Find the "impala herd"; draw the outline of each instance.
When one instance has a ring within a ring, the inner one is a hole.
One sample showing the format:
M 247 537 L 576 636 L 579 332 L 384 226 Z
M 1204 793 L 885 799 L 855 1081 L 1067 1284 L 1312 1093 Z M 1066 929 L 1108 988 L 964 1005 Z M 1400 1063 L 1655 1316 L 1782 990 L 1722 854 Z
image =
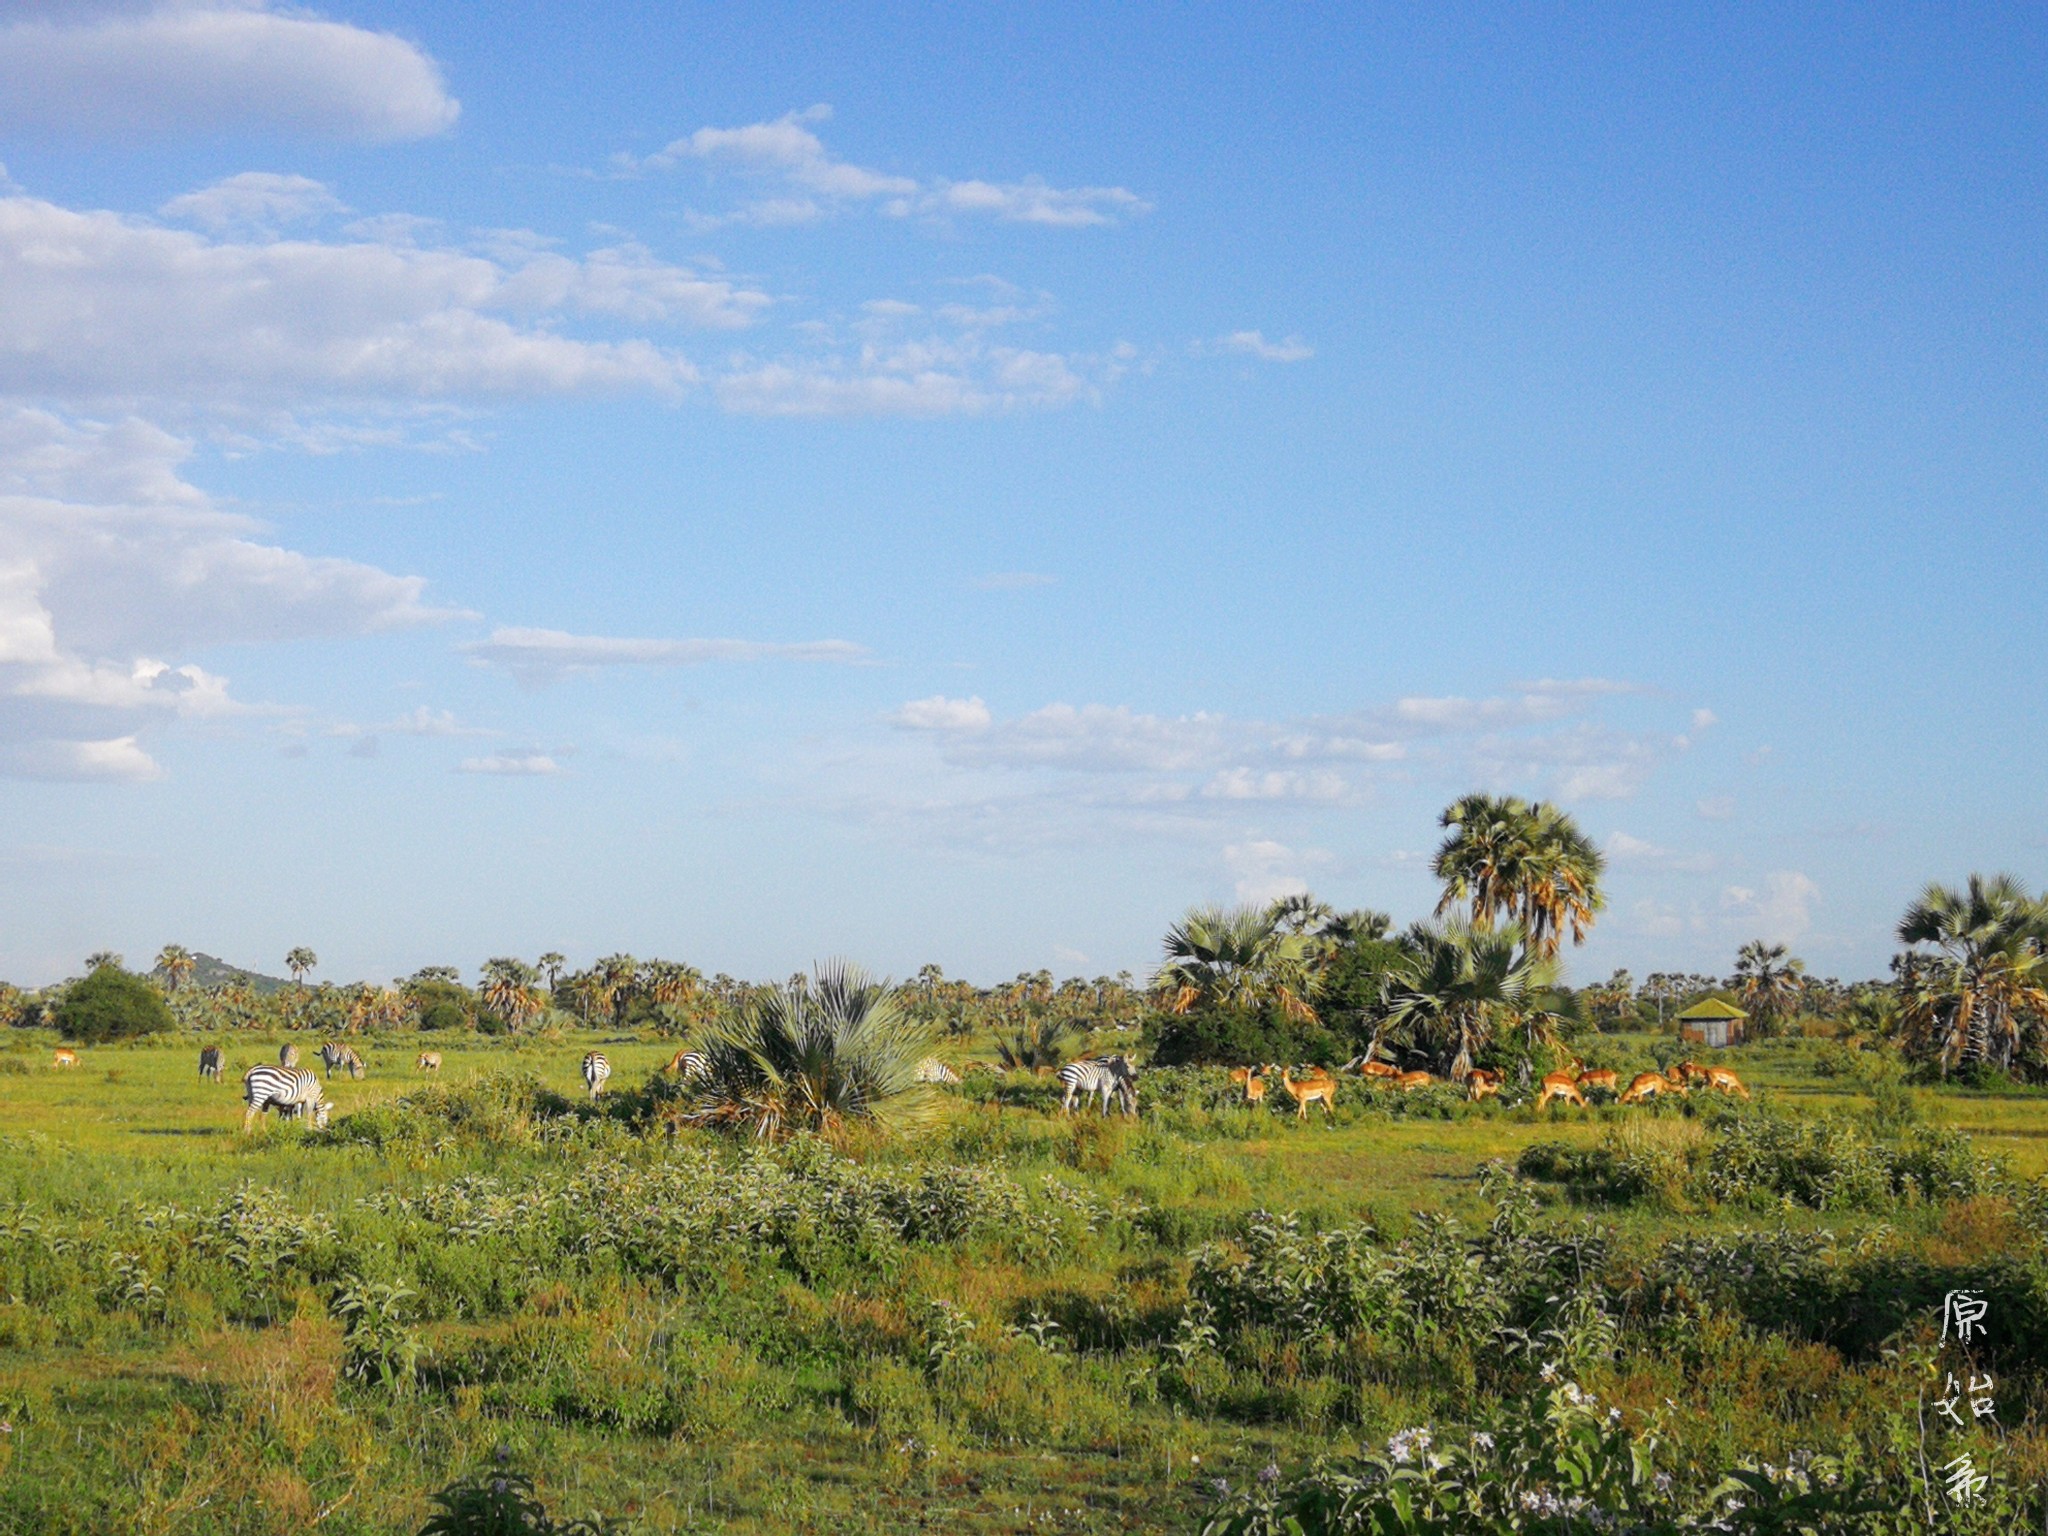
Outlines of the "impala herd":
M 1584 1106 L 1596 1095 L 1625 1104 L 1639 1104 L 1665 1095 L 1685 1096 L 1696 1086 L 1749 1099 L 1749 1091 L 1733 1071 L 1687 1060 L 1662 1073 L 1653 1071 L 1638 1073 L 1623 1090 L 1613 1069 L 1587 1069 L 1575 1061 L 1571 1069 L 1551 1073 L 1541 1078 L 1535 1103 L 1539 1110 L 1556 1101 Z M 1355 1075 L 1366 1087 L 1383 1086 L 1405 1092 L 1449 1081 L 1424 1070 L 1405 1071 L 1376 1059 L 1359 1057 L 1334 1070 L 1320 1067 L 1289 1068 L 1274 1064 L 1230 1068 L 1230 1083 L 1242 1088 L 1247 1104 L 1263 1103 L 1269 1084 L 1276 1080 L 1295 1105 L 1298 1118 L 1307 1118 L 1309 1104 L 1320 1102 L 1327 1115 L 1332 1115 L 1339 1075 Z M 1462 1085 L 1469 1100 L 1475 1102 L 1500 1095 L 1502 1081 L 1498 1072 L 1473 1067 Z

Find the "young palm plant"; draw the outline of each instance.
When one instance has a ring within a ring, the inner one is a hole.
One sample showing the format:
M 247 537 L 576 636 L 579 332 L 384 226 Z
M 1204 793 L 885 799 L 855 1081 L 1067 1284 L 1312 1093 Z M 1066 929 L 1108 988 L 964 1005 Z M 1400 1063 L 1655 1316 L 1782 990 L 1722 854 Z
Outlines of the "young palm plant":
M 696 1123 L 744 1131 L 760 1139 L 778 1140 L 803 1130 L 829 1136 L 864 1123 L 892 1132 L 911 1132 L 927 1126 L 938 1114 L 939 1102 L 931 1087 L 917 1082 L 917 1066 L 935 1047 L 934 1026 L 909 1014 L 896 991 L 850 963 L 834 961 L 817 968 L 814 978 L 793 977 L 787 985 L 755 996 L 734 1023 L 711 1031 L 701 1046 L 708 1063 L 688 1118 Z
M 1533 1044 L 1548 1037 L 1555 1018 L 1538 1006 L 1538 994 L 1556 981 L 1556 961 L 1526 949 L 1519 925 L 1510 923 L 1485 930 L 1458 923 L 1441 927 L 1418 925 L 1409 934 L 1410 957 L 1388 975 L 1383 1018 L 1386 1031 L 1406 1035 L 1410 1041 L 1448 1064 L 1448 1076 L 1461 1083 L 1469 1076 L 1476 1056 L 1501 1031 L 1520 1026 Z

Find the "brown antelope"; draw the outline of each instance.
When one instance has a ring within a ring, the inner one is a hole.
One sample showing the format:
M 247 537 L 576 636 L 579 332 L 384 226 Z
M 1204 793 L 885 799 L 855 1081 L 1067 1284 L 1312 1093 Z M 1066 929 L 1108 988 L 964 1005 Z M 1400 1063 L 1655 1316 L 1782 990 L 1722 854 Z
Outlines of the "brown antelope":
M 1705 1085 L 1709 1080 L 1709 1070 L 1689 1059 L 1677 1064 L 1666 1073 L 1674 1080 L 1696 1085 Z
M 1749 1090 L 1732 1070 L 1712 1066 L 1702 1069 L 1706 1086 L 1716 1091 L 1733 1094 L 1746 1100 L 1750 1098 Z
M 1594 1069 L 1580 1072 L 1577 1077 L 1577 1085 L 1583 1094 L 1599 1091 L 1611 1096 L 1619 1095 L 1617 1072 L 1612 1069 Z
M 79 1062 L 78 1052 L 70 1048 L 60 1047 L 55 1049 L 52 1065 L 56 1068 L 76 1068 Z
M 419 1055 L 416 1062 L 416 1070 L 424 1072 L 438 1072 L 442 1064 L 442 1059 L 439 1052 L 431 1051 L 422 1051 Z
M 1574 1075 L 1568 1070 L 1546 1074 L 1541 1081 L 1536 1107 L 1539 1111 L 1553 1102 L 1566 1102 L 1585 1107 L 1586 1101 L 1581 1093 Z
M 1323 1104 L 1327 1118 L 1334 1118 L 1335 1079 L 1320 1069 L 1312 1069 L 1311 1075 L 1298 1080 L 1291 1075 L 1291 1069 L 1281 1068 L 1280 1078 L 1283 1089 L 1296 1102 L 1298 1118 L 1306 1119 L 1309 1103 L 1319 1101 Z
M 1366 1080 L 1379 1079 L 1392 1079 L 1401 1075 L 1400 1070 L 1390 1064 L 1371 1057 L 1361 1056 L 1346 1064 L 1342 1070 L 1354 1072 Z
M 1269 1085 L 1265 1074 L 1270 1068 L 1239 1067 L 1230 1070 L 1230 1080 L 1233 1084 L 1242 1086 L 1247 1104 L 1262 1104 Z
M 1473 1068 L 1468 1076 L 1466 1086 L 1469 1099 L 1474 1102 L 1499 1093 L 1501 1082 L 1499 1074 L 1487 1069 Z
M 1425 1070 L 1400 1072 L 1389 1080 L 1387 1085 L 1405 1092 L 1432 1085 L 1438 1081 L 1433 1075 Z
M 1687 1091 L 1683 1084 L 1656 1072 L 1645 1072 L 1637 1075 L 1626 1090 L 1619 1096 L 1622 1104 L 1636 1104 L 1661 1095 L 1672 1093 L 1683 1095 Z

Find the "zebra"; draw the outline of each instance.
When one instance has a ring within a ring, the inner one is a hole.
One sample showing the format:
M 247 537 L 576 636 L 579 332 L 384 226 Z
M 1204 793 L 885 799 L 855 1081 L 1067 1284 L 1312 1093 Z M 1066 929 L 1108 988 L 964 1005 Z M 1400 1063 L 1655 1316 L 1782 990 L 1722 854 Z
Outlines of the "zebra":
M 326 1100 L 318 1075 L 309 1069 L 259 1065 L 245 1074 L 244 1083 L 246 1105 L 242 1131 L 247 1134 L 261 1115 L 272 1109 L 289 1118 L 301 1118 L 310 1110 L 316 1128 L 326 1128 L 331 1104 Z
M 958 1084 L 961 1079 L 961 1074 L 936 1058 L 928 1057 L 919 1062 L 915 1071 L 915 1081 L 921 1084 Z
M 224 1067 L 224 1050 L 218 1046 L 209 1046 L 202 1049 L 199 1061 L 199 1074 L 202 1079 L 221 1080 Z
M 677 1052 L 664 1069 L 686 1082 L 691 1080 L 708 1076 L 710 1072 L 710 1064 L 707 1056 L 701 1051 L 686 1049 Z
M 1058 1076 L 1066 1090 L 1062 1106 L 1062 1114 L 1071 1112 L 1077 1100 L 1091 1095 L 1099 1098 L 1100 1113 L 1107 1115 L 1110 1100 L 1114 1095 L 1128 1115 L 1136 1115 L 1135 1081 L 1137 1069 L 1126 1056 L 1119 1054 L 1105 1058 L 1077 1060 L 1060 1067 Z
M 593 1051 L 586 1055 L 582 1064 L 582 1075 L 594 1101 L 598 1099 L 611 1073 L 611 1067 L 606 1057 L 599 1052 Z
M 300 1052 L 295 1044 L 288 1042 L 281 1049 L 279 1055 L 280 1065 L 287 1068 L 295 1068 L 298 1064 Z
M 346 1044 L 330 1042 L 322 1045 L 318 1054 L 330 1076 L 344 1069 L 352 1079 L 360 1080 L 366 1070 L 359 1054 Z

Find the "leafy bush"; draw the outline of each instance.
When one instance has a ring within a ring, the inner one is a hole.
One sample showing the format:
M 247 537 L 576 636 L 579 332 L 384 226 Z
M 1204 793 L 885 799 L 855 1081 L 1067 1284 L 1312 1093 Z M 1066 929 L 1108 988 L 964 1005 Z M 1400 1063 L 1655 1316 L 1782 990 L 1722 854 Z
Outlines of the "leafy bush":
M 1218 1006 L 1193 1009 L 1186 1014 L 1156 1013 L 1147 1022 L 1145 1036 L 1151 1066 L 1216 1065 L 1234 1066 L 1272 1062 L 1334 1064 L 1347 1058 L 1349 1044 L 1319 1023 L 1299 1020 L 1274 1007 L 1257 1011 Z
M 170 1031 L 175 1023 L 160 993 L 148 981 L 111 965 L 102 966 L 68 989 L 54 1020 L 64 1037 L 94 1045 Z
M 503 1470 L 465 1479 L 429 1496 L 436 1509 L 417 1536 L 626 1536 L 629 1525 L 600 1517 L 562 1521 L 552 1517 L 538 1498 L 530 1477 Z

